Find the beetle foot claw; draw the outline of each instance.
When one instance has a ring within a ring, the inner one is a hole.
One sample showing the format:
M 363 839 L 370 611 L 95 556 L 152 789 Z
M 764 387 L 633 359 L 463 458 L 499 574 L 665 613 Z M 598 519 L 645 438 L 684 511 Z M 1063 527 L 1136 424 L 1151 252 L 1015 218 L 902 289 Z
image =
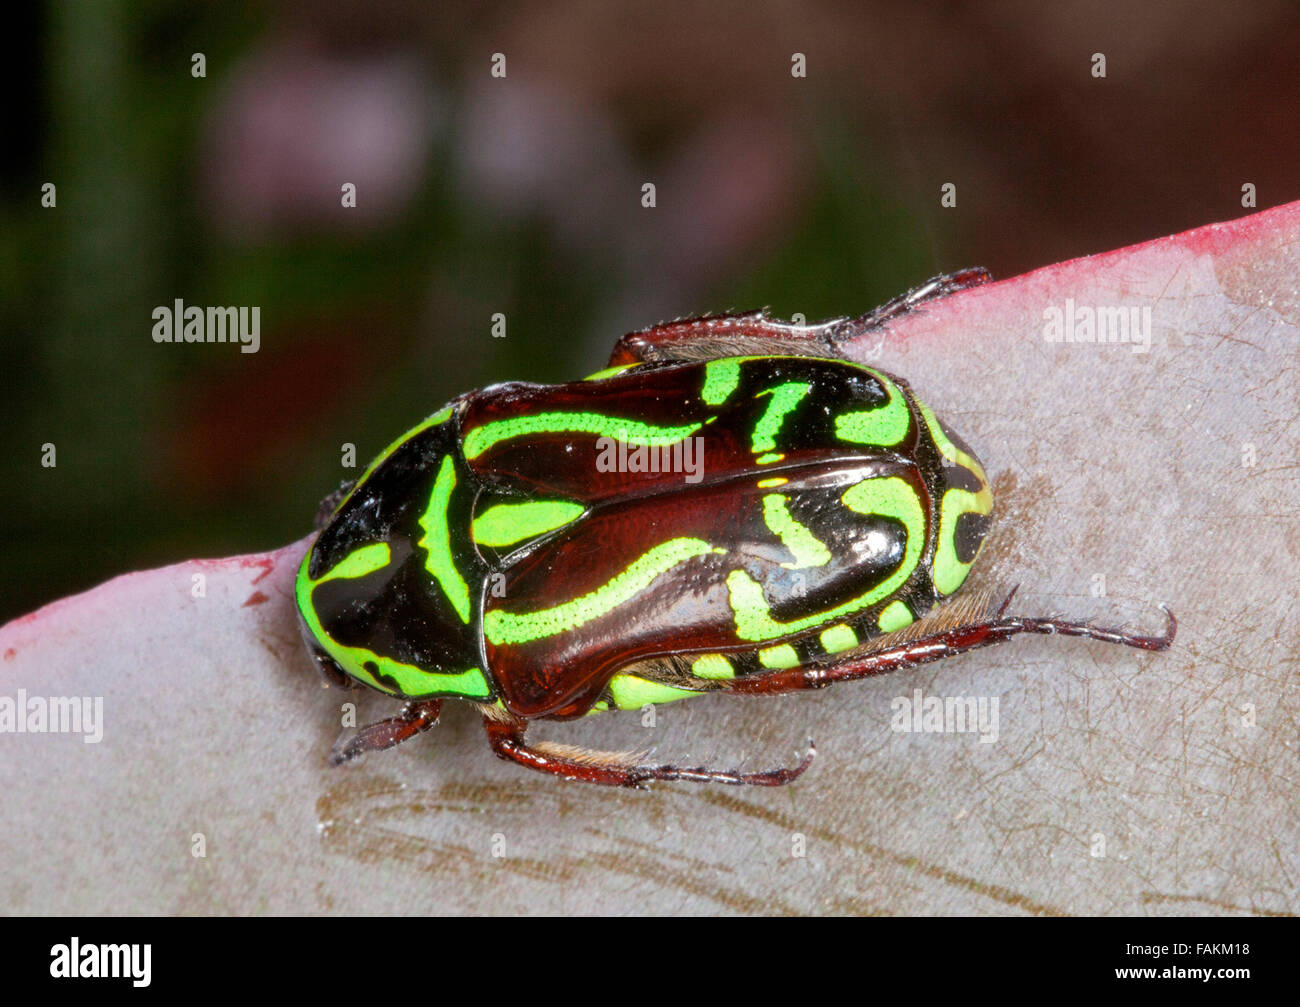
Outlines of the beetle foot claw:
M 369 724 L 350 734 L 341 735 L 332 748 L 329 758 L 330 766 L 339 766 L 365 753 L 391 748 L 433 727 L 438 721 L 442 699 L 413 701 L 407 704 L 398 716 Z

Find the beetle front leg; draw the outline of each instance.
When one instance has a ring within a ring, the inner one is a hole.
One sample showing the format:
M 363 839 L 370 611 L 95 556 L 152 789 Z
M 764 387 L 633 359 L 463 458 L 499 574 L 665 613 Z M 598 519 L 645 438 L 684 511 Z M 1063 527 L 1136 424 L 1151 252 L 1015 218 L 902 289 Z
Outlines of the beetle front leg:
M 991 282 L 994 277 L 985 267 L 972 267 L 966 269 L 936 276 L 881 305 L 866 314 L 842 323 L 834 338 L 839 341 L 882 326 L 897 317 L 905 314 L 924 303 Z
M 1144 636 L 1080 622 L 1035 617 L 1005 616 L 1005 611 L 1015 593 L 1014 589 L 992 619 L 956 626 L 857 656 L 849 656 L 833 663 L 820 664 L 738 678 L 727 682 L 728 691 L 744 694 L 776 694 L 824 687 L 836 682 L 862 679 L 945 658 L 1002 642 L 1021 633 L 1075 636 L 1155 651 L 1168 649 L 1176 636 L 1177 621 L 1172 612 L 1162 606 L 1167 618 L 1166 631 L 1158 636 Z
M 984 267 L 975 267 L 937 276 L 861 316 L 808 324 L 795 324 L 770 318 L 764 310 L 682 319 L 661 324 L 622 336 L 608 360 L 610 367 L 649 362 L 701 361 L 746 354 L 839 356 L 838 344 L 881 326 L 927 302 L 992 281 L 992 276 Z
M 527 722 L 491 706 L 482 718 L 492 749 L 499 757 L 532 769 L 576 780 L 604 785 L 641 788 L 651 781 L 683 780 L 741 785 L 778 786 L 791 782 L 806 770 L 815 756 L 815 748 L 810 741 L 808 751 L 797 766 L 753 773 L 641 764 L 634 753 L 600 751 L 543 741 L 531 746 L 523 740 Z
M 442 703 L 440 698 L 408 703 L 399 715 L 367 725 L 350 735 L 343 736 L 335 743 L 329 758 L 330 765 L 340 765 L 368 752 L 381 751 L 398 745 L 433 727 L 437 722 Z

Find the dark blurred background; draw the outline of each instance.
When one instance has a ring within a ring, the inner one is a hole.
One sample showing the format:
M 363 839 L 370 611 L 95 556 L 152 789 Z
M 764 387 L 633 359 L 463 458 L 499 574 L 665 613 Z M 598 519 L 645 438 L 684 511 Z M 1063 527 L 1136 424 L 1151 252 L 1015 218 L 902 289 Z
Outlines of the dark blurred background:
M 119 573 L 191 558 L 268 550 L 307 534 L 319 499 L 345 478 L 340 445 L 356 443 L 359 464 L 459 391 L 500 380 L 560 381 L 598 370 L 617 335 L 672 316 L 762 305 L 812 318 L 860 312 L 937 272 L 980 263 L 1000 276 L 1242 215 L 1242 184 L 1255 183 L 1259 209 L 1299 198 L 1300 9 L 1293 3 L 1000 4 L 916 6 L 912 3 L 428 3 L 422 0 L 197 4 L 159 0 L 38 4 L 8 13 L 9 83 L 0 210 L 0 372 L 4 377 L 0 442 L 0 622 Z M 245 355 L 232 345 L 155 345 L 151 311 L 174 302 L 261 307 L 261 350 Z M 340 206 L 344 182 L 357 185 L 357 208 Z M 940 206 L 941 185 L 957 185 L 957 207 Z M 57 207 L 40 206 L 44 182 L 57 185 Z M 41 467 L 42 444 L 56 445 L 57 467 Z M 792 77 L 792 54 L 806 54 L 807 77 Z M 644 182 L 655 183 L 657 207 L 641 206 Z M 507 316 L 507 338 L 491 337 L 496 312 Z M 506 54 L 506 78 L 490 75 L 496 52 Z M 1096 52 L 1106 55 L 1106 78 L 1092 76 Z M 193 54 L 204 54 L 206 77 L 192 76 Z

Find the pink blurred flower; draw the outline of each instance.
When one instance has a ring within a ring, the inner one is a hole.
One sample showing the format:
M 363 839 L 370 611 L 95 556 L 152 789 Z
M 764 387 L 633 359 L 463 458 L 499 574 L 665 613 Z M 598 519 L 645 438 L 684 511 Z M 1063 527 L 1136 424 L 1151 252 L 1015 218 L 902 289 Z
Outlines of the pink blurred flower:
M 211 217 L 224 231 L 243 236 L 259 236 L 280 230 L 341 228 L 381 223 L 403 210 L 424 180 L 432 141 L 442 122 L 441 95 L 412 58 L 397 53 L 341 58 L 302 41 L 284 40 L 263 45 L 234 69 L 209 118 L 200 141 L 202 194 Z M 342 207 L 342 186 L 350 181 L 357 189 L 355 210 Z

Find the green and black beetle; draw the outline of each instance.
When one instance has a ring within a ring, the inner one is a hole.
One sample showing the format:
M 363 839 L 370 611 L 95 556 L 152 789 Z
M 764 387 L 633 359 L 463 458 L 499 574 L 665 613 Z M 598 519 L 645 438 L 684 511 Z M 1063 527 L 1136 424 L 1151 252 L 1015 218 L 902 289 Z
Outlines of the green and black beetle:
M 621 785 L 676 779 L 774 785 L 788 782 L 808 767 L 813 750 L 794 768 L 747 773 L 637 763 L 633 757 L 523 739 L 528 720 L 569 718 L 716 692 L 771 694 L 819 687 L 947 657 L 1025 632 L 1081 636 L 1153 650 L 1169 647 L 1177 626 L 1171 613 L 1163 636 L 1145 637 L 1062 620 L 1015 617 L 981 599 L 954 598 L 978 554 L 993 507 L 988 478 L 974 454 L 899 378 L 842 358 L 839 346 L 929 299 L 987 281 L 982 269 L 938 277 L 863 317 L 812 325 L 778 323 L 760 312 L 678 320 L 623 337 L 604 372 L 562 386 L 503 383 L 462 395 L 391 444 L 357 481 L 323 504 L 320 532 L 297 573 L 296 595 L 305 637 L 325 676 L 343 685 L 363 684 L 407 701 L 401 715 L 367 726 L 334 747 L 334 763 L 400 743 L 432 726 L 447 696 L 476 704 L 496 754 L 530 767 L 585 781 Z

